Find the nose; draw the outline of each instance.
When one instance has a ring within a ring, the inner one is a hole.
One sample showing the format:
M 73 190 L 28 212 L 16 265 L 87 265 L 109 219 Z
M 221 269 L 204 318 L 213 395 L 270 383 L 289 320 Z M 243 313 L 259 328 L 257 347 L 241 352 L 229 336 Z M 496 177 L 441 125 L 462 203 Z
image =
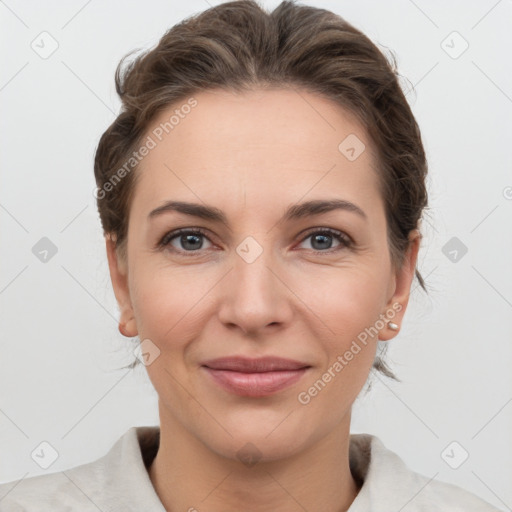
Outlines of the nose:
M 244 334 L 253 335 L 264 332 L 270 329 L 275 330 L 290 324 L 293 314 L 292 292 L 289 285 L 283 277 L 285 273 L 283 265 L 279 265 L 270 248 L 263 248 L 260 244 L 256 245 L 249 240 L 248 244 L 241 243 L 233 257 L 233 266 L 223 280 L 221 290 L 222 296 L 218 315 L 221 322 L 230 329 L 240 329 Z

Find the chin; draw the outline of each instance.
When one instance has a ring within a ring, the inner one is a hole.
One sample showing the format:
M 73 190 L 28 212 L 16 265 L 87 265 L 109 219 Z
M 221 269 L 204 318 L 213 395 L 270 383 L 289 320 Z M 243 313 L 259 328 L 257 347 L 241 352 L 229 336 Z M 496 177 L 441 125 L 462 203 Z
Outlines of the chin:
M 284 459 L 294 455 L 304 448 L 309 437 L 303 428 L 292 425 L 283 426 L 287 419 L 279 426 L 279 421 L 275 422 L 269 428 L 269 422 L 253 422 L 249 425 L 239 425 L 235 428 L 230 428 L 225 424 L 226 429 L 232 436 L 224 435 L 220 438 L 211 439 L 206 443 L 211 450 L 226 458 L 241 461 L 249 467 L 256 462 L 273 461 Z M 280 421 L 287 415 L 285 414 Z

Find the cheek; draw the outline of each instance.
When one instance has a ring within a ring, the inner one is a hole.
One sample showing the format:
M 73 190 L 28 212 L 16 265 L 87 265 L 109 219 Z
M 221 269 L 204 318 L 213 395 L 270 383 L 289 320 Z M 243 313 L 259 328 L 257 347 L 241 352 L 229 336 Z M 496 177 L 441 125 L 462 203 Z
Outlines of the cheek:
M 151 271 L 144 270 L 139 273 L 134 272 L 134 289 L 135 295 L 132 300 L 140 340 L 148 339 L 158 347 L 157 357 L 145 368 L 151 381 L 158 394 L 166 397 L 166 401 L 173 410 L 185 410 L 188 394 L 182 392 L 180 384 L 191 390 L 192 384 L 188 381 L 191 377 L 183 363 L 191 340 L 198 338 L 202 329 L 202 319 L 198 316 L 207 302 L 205 295 L 211 286 L 199 284 L 205 280 L 185 275 L 181 272 L 172 272 L 168 269 Z
M 317 276 L 314 280 L 307 280 L 295 289 L 299 290 L 297 295 L 307 298 L 306 302 L 311 309 L 329 329 L 327 331 L 331 335 L 334 346 L 340 345 L 341 341 L 348 342 L 366 328 L 374 324 L 382 311 L 385 295 L 385 276 L 365 267 L 355 267 L 349 268 L 333 268 L 331 272 L 321 276 Z
M 382 310 L 383 289 L 384 279 L 368 270 L 354 269 L 350 271 L 333 272 L 331 281 L 326 281 L 307 296 L 313 300 L 311 307 L 329 329 L 323 330 L 322 339 L 316 340 L 321 344 L 326 356 L 323 365 L 302 390 L 303 403 L 310 402 L 308 406 L 319 411 L 328 410 L 332 421 L 338 421 L 355 399 L 366 381 L 375 357 L 378 338 L 378 330 L 377 321 Z
M 133 279 L 132 302 L 139 331 L 139 338 L 148 338 L 155 341 L 161 350 L 170 348 L 175 349 L 180 345 L 179 340 L 189 339 L 190 334 L 198 329 L 200 324 L 199 319 L 201 313 L 209 301 L 209 293 L 215 282 L 215 277 L 204 273 L 199 273 L 197 269 L 192 266 L 176 269 L 154 268 L 149 265 L 141 265 L 133 271 Z
M 313 403 L 314 408 L 332 408 L 333 418 L 339 417 L 355 399 L 367 379 L 376 354 L 379 327 L 376 323 L 382 310 L 384 294 L 383 290 L 385 278 L 369 269 L 354 268 L 352 269 L 338 269 L 332 273 L 330 280 L 322 280 L 323 284 L 308 295 L 308 300 L 315 300 L 310 307 L 329 329 L 323 330 L 321 342 L 326 355 L 323 366 L 308 385 L 313 386 L 303 390 Z

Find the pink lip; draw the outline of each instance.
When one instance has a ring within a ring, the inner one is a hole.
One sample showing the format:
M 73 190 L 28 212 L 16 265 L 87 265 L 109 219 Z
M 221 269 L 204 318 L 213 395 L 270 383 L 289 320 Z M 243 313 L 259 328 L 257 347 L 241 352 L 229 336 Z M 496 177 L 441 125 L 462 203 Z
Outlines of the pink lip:
M 310 366 L 297 361 L 275 357 L 267 357 L 256 359 L 251 359 L 240 357 L 229 357 L 206 361 L 202 366 L 216 383 L 228 391 L 241 396 L 260 397 L 269 395 L 286 388 L 298 381 L 304 374 Z
M 220 385 L 225 389 L 235 394 L 243 396 L 258 397 L 266 396 L 277 392 L 297 382 L 307 370 L 307 368 L 293 370 L 262 372 L 251 373 L 237 372 L 229 370 L 217 370 L 206 367 L 203 367 L 212 377 L 214 381 Z

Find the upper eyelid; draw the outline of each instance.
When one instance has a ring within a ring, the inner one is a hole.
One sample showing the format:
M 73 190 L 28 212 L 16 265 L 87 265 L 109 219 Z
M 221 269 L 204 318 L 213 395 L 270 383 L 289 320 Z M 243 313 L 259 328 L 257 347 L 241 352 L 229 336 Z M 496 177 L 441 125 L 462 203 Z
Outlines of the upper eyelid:
M 345 231 L 327 227 L 312 227 L 314 228 L 309 228 L 302 232 L 301 236 L 303 237 L 303 238 L 315 233 L 324 231 L 328 233 L 332 233 L 334 235 L 338 235 L 343 238 L 348 238 L 352 243 L 352 237 L 345 232 Z
M 203 228 L 179 228 L 166 232 L 160 239 L 158 245 L 164 244 L 164 243 L 168 244 L 174 239 L 181 235 L 189 233 L 195 234 L 203 236 L 209 239 L 213 244 L 213 242 L 208 235 L 206 230 Z

